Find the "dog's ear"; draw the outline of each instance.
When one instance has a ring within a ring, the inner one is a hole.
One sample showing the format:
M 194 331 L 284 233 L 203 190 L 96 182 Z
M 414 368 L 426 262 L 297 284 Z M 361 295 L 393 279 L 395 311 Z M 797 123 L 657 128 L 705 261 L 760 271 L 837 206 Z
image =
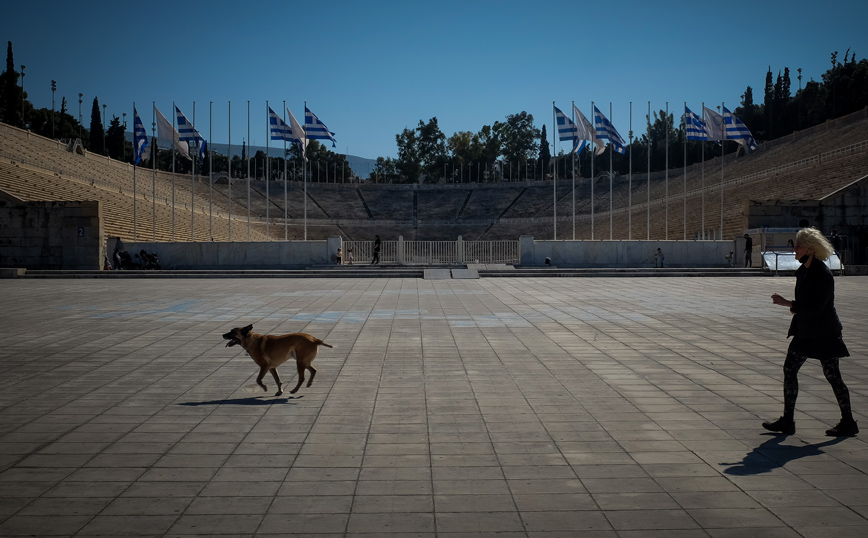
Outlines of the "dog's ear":
M 246 336 L 249 332 L 251 332 L 253 327 L 251 323 L 251 325 L 241 328 L 241 333 Z

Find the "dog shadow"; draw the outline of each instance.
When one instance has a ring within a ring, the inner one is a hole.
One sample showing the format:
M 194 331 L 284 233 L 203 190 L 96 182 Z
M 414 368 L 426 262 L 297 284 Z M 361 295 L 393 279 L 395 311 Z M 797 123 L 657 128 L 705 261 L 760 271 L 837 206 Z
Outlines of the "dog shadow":
M 769 438 L 746 455 L 739 463 L 721 463 L 721 465 L 732 465 L 723 471 L 726 475 L 745 476 L 767 473 L 782 467 L 787 463 L 802 458 L 824 454 L 822 448 L 840 443 L 846 438 L 839 437 L 820 443 L 797 445 L 790 445 L 782 444 L 783 441 L 792 438 L 787 436 L 770 434 Z
M 225 405 L 256 406 L 283 404 L 293 404 L 292 400 L 303 398 L 303 396 L 291 396 L 283 398 L 277 398 L 270 396 L 257 396 L 252 397 L 229 399 L 225 399 L 197 402 L 183 402 L 176 405 L 185 406 Z

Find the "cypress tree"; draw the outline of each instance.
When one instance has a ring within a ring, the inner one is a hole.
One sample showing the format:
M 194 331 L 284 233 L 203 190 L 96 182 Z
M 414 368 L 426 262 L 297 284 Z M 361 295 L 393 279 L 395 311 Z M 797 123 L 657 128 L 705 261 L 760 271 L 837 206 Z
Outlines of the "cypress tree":
M 100 154 L 100 155 L 104 154 L 104 131 L 101 120 L 101 114 L 99 108 L 98 98 L 96 96 L 93 102 L 90 127 L 90 138 L 88 147 L 89 151 Z
M 0 76 L 0 120 L 10 125 L 18 127 L 23 127 L 23 122 L 21 116 L 21 90 L 18 84 L 19 74 L 15 71 L 12 47 L 12 42 L 9 40 L 7 48 L 6 70 Z
M 543 124 L 540 134 L 540 146 L 539 157 L 542 167 L 542 178 L 544 179 L 548 169 L 551 159 L 551 155 L 548 141 L 547 140 L 547 133 L 545 124 Z

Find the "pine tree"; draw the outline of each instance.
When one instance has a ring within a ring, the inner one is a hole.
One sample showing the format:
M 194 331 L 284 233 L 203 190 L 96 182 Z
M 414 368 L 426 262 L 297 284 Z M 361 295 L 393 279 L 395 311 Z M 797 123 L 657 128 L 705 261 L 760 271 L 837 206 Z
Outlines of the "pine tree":
M 23 123 L 21 115 L 21 89 L 18 85 L 19 74 L 14 68 L 14 62 L 12 48 L 12 42 L 9 40 L 7 48 L 6 70 L 0 76 L 0 120 L 10 125 L 18 127 L 23 127 Z
M 90 138 L 88 147 L 89 151 L 102 155 L 104 154 L 104 130 L 102 125 L 98 99 L 96 96 L 93 102 L 90 127 Z

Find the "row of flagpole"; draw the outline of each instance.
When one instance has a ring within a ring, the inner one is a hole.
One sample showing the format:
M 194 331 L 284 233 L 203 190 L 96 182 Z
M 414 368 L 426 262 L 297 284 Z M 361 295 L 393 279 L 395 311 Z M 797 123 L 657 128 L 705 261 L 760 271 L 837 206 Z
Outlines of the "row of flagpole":
M 607 117 L 591 102 L 594 119 L 593 125 L 572 102 L 572 118 L 565 115 L 553 102 L 553 148 L 560 141 L 572 141 L 571 153 L 573 164 L 573 196 L 572 209 L 573 239 L 575 239 L 575 157 L 587 146 L 594 145 L 590 161 L 590 230 L 591 239 L 595 240 L 595 193 L 594 156 L 602 154 L 608 145 L 612 146 L 609 157 L 609 240 L 613 240 L 613 152 L 625 153 L 624 140 Z M 690 110 L 685 101 L 682 122 L 685 131 L 684 144 L 683 189 L 683 239 L 687 240 L 687 140 L 717 141 L 721 146 L 720 197 L 720 233 L 722 238 L 724 222 L 724 141 L 733 140 L 749 151 L 756 149 L 757 145 L 748 128 L 721 103 L 721 114 L 704 106 L 702 120 Z M 664 197 L 665 213 L 664 238 L 669 240 L 669 103 L 666 101 L 665 118 L 665 174 Z M 629 105 L 629 130 L 628 217 L 628 239 L 632 239 L 632 150 L 633 142 L 632 119 L 632 101 Z M 646 229 L 646 239 L 650 241 L 650 170 L 651 148 L 651 104 L 648 100 L 647 130 L 648 158 L 647 170 Z M 705 215 L 704 144 L 702 144 L 701 186 L 702 196 L 702 226 L 701 237 L 705 237 Z M 555 168 L 553 179 L 553 238 L 557 240 L 557 173 Z M 608 117 L 612 117 L 612 102 Z
M 189 120 L 173 102 L 174 112 L 171 125 L 153 103 L 152 139 L 172 139 L 172 198 L 171 239 L 175 241 L 175 161 L 176 153 L 192 161 L 191 180 L 191 241 L 195 240 L 195 189 L 197 160 L 203 163 L 207 142 L 195 127 L 195 101 L 193 107 L 193 122 Z M 269 153 L 269 140 L 284 140 L 284 157 L 288 141 L 295 144 L 302 157 L 302 175 L 304 183 L 304 239 L 307 240 L 307 183 L 305 150 L 310 139 L 330 140 L 336 148 L 335 133 L 330 131 L 305 105 L 305 126 L 301 126 L 283 102 L 284 114 L 282 119 L 274 113 L 266 100 L 266 107 L 269 119 L 266 140 L 266 157 Z M 133 132 L 134 160 L 133 167 L 133 238 L 138 241 L 137 218 L 137 169 L 149 143 L 147 132 L 133 102 L 134 127 Z M 156 152 L 152 158 L 152 221 L 153 225 L 152 240 L 156 242 Z M 228 235 L 231 242 L 232 206 L 231 186 L 232 152 L 227 150 L 228 190 Z M 250 160 L 248 143 L 247 160 L 247 240 L 251 241 L 250 226 L 251 217 L 250 210 Z M 266 238 L 270 239 L 269 217 L 270 207 L 270 182 L 266 180 Z M 284 223 L 288 222 L 287 185 L 287 162 L 284 158 Z M 213 180 L 209 177 L 209 236 L 213 238 L 212 226 Z M 229 116 L 229 136 L 228 145 L 231 150 L 231 100 L 228 104 Z M 250 141 L 250 101 L 248 101 L 248 111 L 247 140 Z M 209 139 L 211 135 L 212 101 L 209 105 Z M 209 176 L 213 167 L 213 152 L 209 152 Z M 191 156 L 189 149 L 192 143 L 198 151 L 198 155 Z M 284 224 L 284 240 L 288 240 L 288 226 Z M 268 159 L 266 159 L 266 178 L 270 177 Z M 290 124 L 286 124 L 286 114 L 289 114 Z

